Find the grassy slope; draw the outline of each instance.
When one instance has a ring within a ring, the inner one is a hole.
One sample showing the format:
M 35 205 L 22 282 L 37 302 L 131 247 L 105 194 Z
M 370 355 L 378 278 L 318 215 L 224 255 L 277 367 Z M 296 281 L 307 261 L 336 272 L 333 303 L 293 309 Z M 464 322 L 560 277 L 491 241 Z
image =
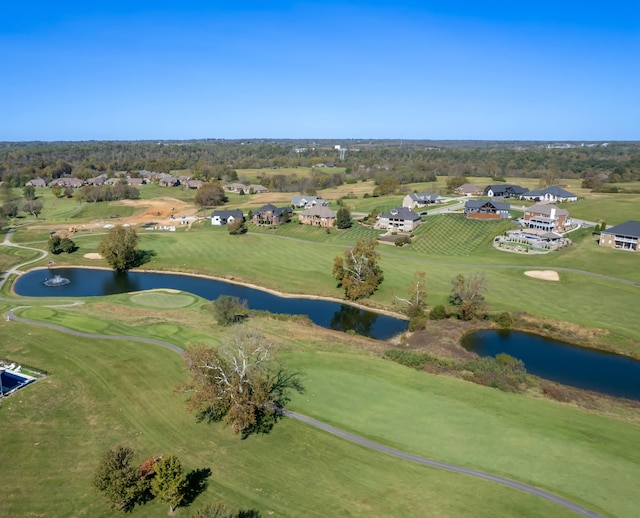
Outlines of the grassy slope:
M 155 346 L 113 341 L 74 340 L 59 333 L 16 323 L 2 323 L 2 353 L 23 362 L 47 367 L 51 376 L 14 395 L 0 406 L 2 448 L 0 456 L 3 465 L 16 468 L 0 470 L 0 484 L 3 489 L 2 516 L 112 516 L 101 497 L 92 489 L 90 480 L 100 453 L 116 444 L 128 444 L 138 451 L 140 460 L 159 453 L 179 455 L 188 470 L 210 468 L 209 489 L 195 501 L 194 508 L 222 498 L 238 508 L 255 508 L 265 515 L 286 516 L 468 516 L 472 511 L 475 516 L 571 516 L 568 512 L 536 498 L 464 476 L 428 469 L 366 450 L 292 421 L 282 422 L 271 435 L 241 441 L 220 425 L 198 424 L 185 410 L 180 396 L 171 390 L 182 376 L 180 357 Z M 166 507 L 154 502 L 133 511 L 135 516 L 157 516 L 166 513 Z M 187 516 L 187 510 L 180 509 L 178 515 Z

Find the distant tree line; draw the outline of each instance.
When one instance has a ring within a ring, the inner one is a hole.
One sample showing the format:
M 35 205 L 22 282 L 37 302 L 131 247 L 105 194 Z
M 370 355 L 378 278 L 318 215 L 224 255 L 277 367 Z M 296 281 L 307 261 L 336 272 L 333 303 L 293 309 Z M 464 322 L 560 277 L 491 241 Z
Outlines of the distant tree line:
M 49 180 L 67 175 L 88 178 L 104 173 L 111 176 L 120 171 L 136 172 L 142 170 L 165 172 L 187 170 L 194 177 L 208 182 L 216 180 L 236 181 L 238 169 L 265 169 L 259 174 L 261 183 L 275 190 L 303 192 L 308 189 L 321 189 L 341 181 L 375 180 L 378 184 L 387 176 L 393 177 L 401 184 L 434 180 L 438 176 L 532 177 L 542 178 L 549 174 L 559 178 L 593 178 L 602 183 L 616 183 L 640 180 L 640 144 L 626 142 L 558 148 L 550 148 L 539 143 L 497 142 L 466 142 L 388 141 L 348 142 L 349 148 L 342 160 L 332 141 L 313 142 L 298 140 L 264 141 L 255 140 L 241 141 L 202 140 L 178 142 L 116 142 L 0 143 L 0 179 L 16 187 L 22 186 L 30 179 L 39 176 Z M 276 171 L 284 167 L 310 167 L 327 164 L 341 167 L 346 172 L 320 171 L 311 178 L 294 178 Z

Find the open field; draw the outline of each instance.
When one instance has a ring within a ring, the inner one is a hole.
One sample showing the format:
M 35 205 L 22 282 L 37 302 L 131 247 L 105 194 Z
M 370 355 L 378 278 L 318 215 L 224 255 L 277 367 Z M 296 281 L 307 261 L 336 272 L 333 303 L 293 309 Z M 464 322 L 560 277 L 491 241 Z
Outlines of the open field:
M 272 434 L 242 441 L 220 425 L 197 424 L 184 408 L 182 397 L 172 387 L 183 377 L 180 356 L 162 348 L 128 342 L 93 340 L 70 340 L 66 335 L 27 325 L 1 322 L 4 354 L 23 362 L 48 368 L 50 376 L 9 398 L 0 408 L 3 424 L 0 435 L 3 446 L 1 456 L 21 469 L 0 471 L 3 494 L 2 512 L 9 516 L 115 516 L 89 483 L 99 457 L 107 448 L 123 443 L 137 450 L 140 460 L 159 454 L 178 454 L 187 470 L 210 469 L 209 487 L 192 505 L 193 510 L 221 499 L 238 508 L 259 510 L 263 516 L 418 516 L 468 516 L 471 511 L 476 516 L 570 516 L 569 512 L 545 501 L 507 488 L 461 475 L 428 469 L 358 447 L 288 419 L 278 425 Z M 132 516 L 156 516 L 166 514 L 166 507 L 156 501 L 135 509 Z M 188 510 L 179 508 L 177 516 L 187 516 Z M 307 490 L 312 479 L 314 491 Z

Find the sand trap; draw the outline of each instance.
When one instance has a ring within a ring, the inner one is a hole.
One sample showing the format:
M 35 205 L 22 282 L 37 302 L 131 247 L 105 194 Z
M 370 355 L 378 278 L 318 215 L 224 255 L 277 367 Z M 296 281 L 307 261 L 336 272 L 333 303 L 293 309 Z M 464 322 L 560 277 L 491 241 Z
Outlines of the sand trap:
M 557 271 L 549 270 L 535 270 L 531 271 L 527 271 L 523 273 L 530 277 L 550 281 L 559 281 L 559 275 Z
M 98 253 L 86 253 L 88 254 L 84 254 L 84 258 L 96 260 L 99 259 L 103 259 L 103 257 Z

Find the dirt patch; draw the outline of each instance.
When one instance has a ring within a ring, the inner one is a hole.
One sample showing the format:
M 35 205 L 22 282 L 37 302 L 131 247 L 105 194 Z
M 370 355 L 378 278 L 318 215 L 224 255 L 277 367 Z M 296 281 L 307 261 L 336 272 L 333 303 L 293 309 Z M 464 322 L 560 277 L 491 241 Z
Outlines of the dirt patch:
M 558 272 L 553 270 L 533 270 L 524 272 L 525 275 L 533 278 L 550 281 L 558 281 L 560 280 Z
M 174 198 L 163 197 L 147 200 L 122 200 L 118 203 L 125 206 L 142 207 L 146 207 L 143 211 L 130 217 L 122 218 L 117 222 L 120 224 L 125 224 L 136 225 L 154 223 L 163 226 L 176 226 L 195 219 L 198 209 L 193 205 Z
M 96 260 L 103 259 L 103 257 L 98 253 L 85 253 L 83 257 L 87 259 Z

